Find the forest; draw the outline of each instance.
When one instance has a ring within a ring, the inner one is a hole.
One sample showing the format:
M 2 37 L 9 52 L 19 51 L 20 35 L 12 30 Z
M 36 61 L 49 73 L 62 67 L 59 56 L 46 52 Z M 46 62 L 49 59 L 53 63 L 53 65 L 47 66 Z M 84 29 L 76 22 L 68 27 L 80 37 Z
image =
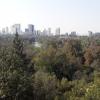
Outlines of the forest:
M 41 42 L 41 47 L 35 47 L 33 43 L 24 39 L 17 33 L 15 35 L 11 37 L 7 36 L 7 38 L 2 38 L 2 36 L 0 36 L 0 100 L 100 100 L 100 38 L 90 37 L 79 37 L 78 39 L 72 38 L 65 39 L 63 40 L 59 39 L 56 37 L 43 38 L 39 39 L 40 44 Z

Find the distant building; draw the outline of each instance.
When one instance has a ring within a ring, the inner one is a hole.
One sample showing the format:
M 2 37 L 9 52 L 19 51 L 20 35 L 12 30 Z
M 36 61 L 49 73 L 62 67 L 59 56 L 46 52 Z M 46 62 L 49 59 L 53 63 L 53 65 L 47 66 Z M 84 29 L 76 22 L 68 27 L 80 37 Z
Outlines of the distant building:
M 9 33 L 9 28 L 7 26 L 5 29 L 5 33 Z
M 41 36 L 42 34 L 43 33 L 39 30 L 37 30 L 36 33 L 37 36 Z
M 34 33 L 34 25 L 30 24 L 29 23 L 28 28 L 29 33 Z
M 7 27 L 3 28 L 2 27 L 2 32 L 0 33 L 2 33 L 5 34 L 3 33 L 8 34 L 9 32 L 9 28 Z
M 5 28 L 2 28 L 2 32 L 3 34 L 6 33 Z
M 57 28 L 55 32 L 55 35 L 60 35 L 60 28 Z
M 12 27 L 12 33 L 14 33 L 18 32 L 20 35 L 21 31 L 21 25 L 19 24 L 14 24 Z
M 65 36 L 68 36 L 68 33 L 66 31 Z
M 28 33 L 29 31 L 29 29 L 27 28 L 25 28 L 25 33 Z
M 45 28 L 42 33 L 43 36 L 47 36 L 48 34 L 48 32 Z
M 93 32 L 92 31 L 88 31 L 89 37 L 92 37 L 93 36 Z
M 48 28 L 48 36 L 49 36 L 53 35 L 51 33 L 51 28 Z
M 71 32 L 70 36 L 72 37 L 76 37 L 77 35 L 76 31 L 72 31 L 74 32 Z
M 100 37 L 100 32 L 96 32 L 94 35 L 94 36 L 99 37 Z

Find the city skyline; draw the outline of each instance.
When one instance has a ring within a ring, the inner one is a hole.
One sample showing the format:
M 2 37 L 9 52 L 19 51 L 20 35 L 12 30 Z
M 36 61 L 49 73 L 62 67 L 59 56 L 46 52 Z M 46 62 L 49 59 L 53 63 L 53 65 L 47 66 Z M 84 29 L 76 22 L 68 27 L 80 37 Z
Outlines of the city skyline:
M 54 35 L 59 34 L 59 36 L 61 32 L 60 31 L 60 27 L 55 29 L 55 32 L 53 33 L 51 28 L 49 27 L 50 28 L 45 28 L 42 30 L 38 29 L 38 30 L 35 29 L 35 25 L 31 24 L 28 24 L 27 27 L 25 27 L 22 31 L 22 25 L 19 23 L 15 24 L 11 25 L 13 26 L 7 27 L 9 26 L 4 27 L 1 29 L 0 30 L 1 35 L 3 33 L 4 34 L 8 34 L 8 33 L 12 34 L 18 32 L 20 34 L 25 34 L 26 32 L 27 35 L 31 33 L 34 34 L 37 32 L 42 33 L 44 33 L 46 35 Z M 63 34 L 65 34 L 64 32 Z
M 50 28 L 52 29 L 53 33 L 57 27 L 60 27 L 62 33 L 74 31 L 75 31 L 81 34 L 79 35 L 84 35 L 88 33 L 88 31 L 99 32 L 100 30 L 99 25 L 100 27 L 100 9 L 99 4 L 100 6 L 100 0 L 76 0 L 78 1 L 74 0 L 37 0 L 0 0 L 0 29 L 7 26 L 10 26 L 16 23 L 21 23 L 22 27 L 23 25 L 22 29 L 24 29 L 28 23 L 32 23 L 34 24 L 36 29 L 44 30 L 42 29 L 47 28 L 51 27 Z
M 53 32 L 51 27 L 45 28 L 41 30 L 40 29 L 36 29 L 34 24 L 27 24 L 27 26 L 22 29 L 22 25 L 20 23 L 16 23 L 14 24 L 9 27 L 7 26 L 0 29 L 0 33 L 6 33 L 4 34 L 10 33 L 11 34 L 16 33 L 16 31 L 20 34 L 28 33 L 26 34 L 31 33 L 37 32 L 36 31 L 40 33 L 44 33 L 50 35 L 50 34 L 55 35 L 64 35 L 68 34 L 69 35 L 73 33 L 74 33 L 78 36 L 87 36 L 91 34 L 94 34 L 99 33 L 100 35 L 100 31 L 95 32 L 97 31 L 94 32 L 90 30 L 86 32 L 88 33 L 86 34 L 80 34 L 76 31 L 64 32 L 60 31 L 63 30 L 59 27 L 56 27 L 54 31 L 55 32 Z

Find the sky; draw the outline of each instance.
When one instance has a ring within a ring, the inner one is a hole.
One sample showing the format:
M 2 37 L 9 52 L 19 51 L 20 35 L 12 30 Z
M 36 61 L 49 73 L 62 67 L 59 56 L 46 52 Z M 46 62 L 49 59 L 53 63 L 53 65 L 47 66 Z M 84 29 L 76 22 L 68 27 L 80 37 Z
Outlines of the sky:
M 87 34 L 89 30 L 90 31 L 96 32 L 100 32 L 100 0 L 0 0 L 0 29 L 7 26 L 10 26 L 16 23 L 20 23 L 22 25 L 22 29 L 23 29 L 28 26 L 26 25 L 29 24 L 34 24 L 36 29 L 38 29 L 42 30 L 45 28 L 51 27 L 52 29 L 52 33 L 58 27 L 60 27 L 62 33 L 74 31 L 78 32 L 78 34 Z

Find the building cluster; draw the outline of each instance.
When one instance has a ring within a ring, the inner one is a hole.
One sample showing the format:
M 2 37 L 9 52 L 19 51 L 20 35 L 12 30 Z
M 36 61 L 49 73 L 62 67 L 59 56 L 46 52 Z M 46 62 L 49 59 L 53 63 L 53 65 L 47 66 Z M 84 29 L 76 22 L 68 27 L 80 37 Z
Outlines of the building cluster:
M 67 38 L 71 37 L 72 38 L 76 38 L 77 36 L 77 32 L 76 31 L 72 31 L 70 34 L 66 33 L 62 34 L 64 33 L 61 33 L 60 27 L 56 28 L 55 32 L 53 34 L 51 28 L 45 29 L 43 31 L 39 30 L 36 30 L 33 24 L 28 24 L 27 29 L 26 27 L 24 31 L 22 31 L 21 26 L 21 24 L 15 24 L 10 27 L 11 28 L 6 27 L 1 29 L 0 33 L 3 34 L 13 34 L 17 32 L 17 33 L 22 34 L 26 37 L 30 37 L 31 39 L 31 37 L 46 36 L 60 36 L 60 38 Z M 88 31 L 89 37 L 98 36 L 100 36 L 100 33 L 99 32 L 93 33 L 92 31 Z
M 88 31 L 89 37 L 95 37 L 93 36 L 98 37 L 100 37 L 100 32 L 97 32 L 93 33 L 92 31 Z
M 23 34 L 27 35 L 32 34 L 35 36 L 40 36 L 38 35 L 43 36 L 47 36 L 60 35 L 61 33 L 60 28 L 58 28 L 54 31 L 56 32 L 54 33 L 51 32 L 51 28 L 46 29 L 42 30 L 44 31 L 38 30 L 35 29 L 33 24 L 28 24 L 28 27 L 24 29 L 26 30 L 22 31 L 21 26 L 21 24 L 15 24 L 10 27 L 11 28 L 6 27 L 1 29 L 0 33 L 3 34 L 9 34 L 7 33 L 12 34 L 18 32 L 19 34 Z

